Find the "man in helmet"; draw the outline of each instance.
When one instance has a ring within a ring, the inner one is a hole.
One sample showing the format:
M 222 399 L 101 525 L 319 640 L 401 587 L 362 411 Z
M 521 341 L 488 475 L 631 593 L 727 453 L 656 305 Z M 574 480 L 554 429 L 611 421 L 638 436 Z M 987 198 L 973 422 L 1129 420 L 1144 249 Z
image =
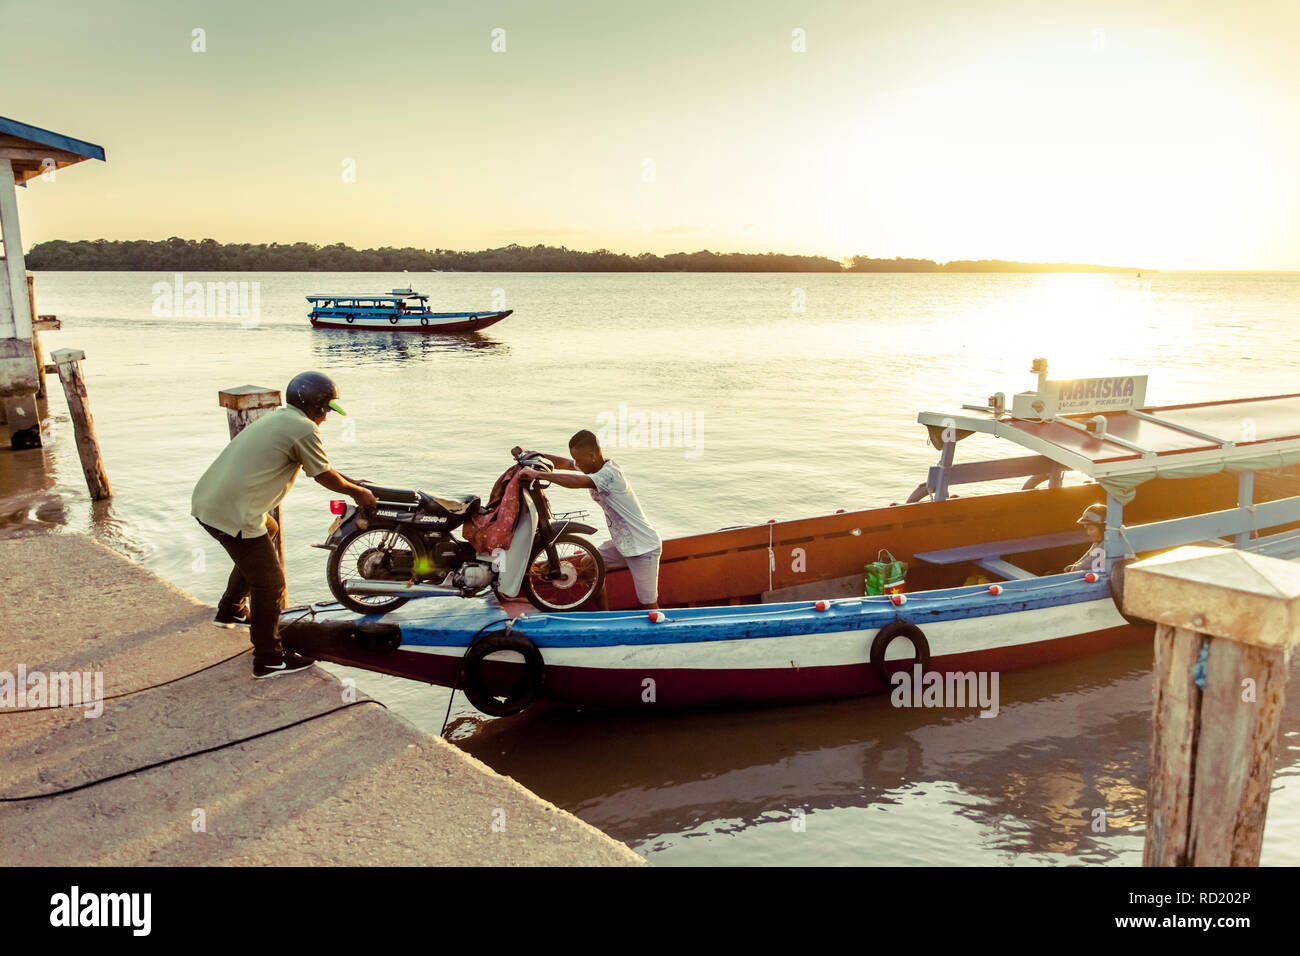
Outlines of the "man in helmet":
M 1106 556 L 1103 541 L 1106 522 L 1106 506 L 1094 504 L 1087 507 L 1076 523 L 1084 528 L 1091 544 L 1090 549 L 1074 563 L 1065 568 L 1065 572 L 1086 571 L 1106 571 Z
M 283 649 L 278 637 L 278 617 L 286 602 L 285 577 L 279 554 L 279 527 L 270 513 L 285 497 L 301 469 L 325 488 L 351 497 L 362 507 L 376 507 L 374 494 L 329 466 L 318 428 L 330 410 L 346 414 L 337 402 L 338 392 L 332 380 L 319 372 L 304 372 L 294 377 L 286 389 L 286 404 L 251 423 L 227 444 L 196 484 L 192 498 L 192 515 L 224 548 L 235 563 L 213 622 L 221 626 L 249 625 L 254 652 L 254 678 L 261 679 L 309 667 L 314 661 Z M 251 613 L 245 612 L 246 601 L 251 602 Z

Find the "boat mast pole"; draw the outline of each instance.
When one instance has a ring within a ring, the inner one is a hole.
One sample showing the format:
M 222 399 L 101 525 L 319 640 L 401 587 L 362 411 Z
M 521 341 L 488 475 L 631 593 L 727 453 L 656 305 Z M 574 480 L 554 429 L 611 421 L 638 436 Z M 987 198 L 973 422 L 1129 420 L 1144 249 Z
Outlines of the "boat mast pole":
M 1125 556 L 1126 548 L 1121 537 L 1121 532 L 1123 521 L 1123 504 L 1107 491 L 1106 510 L 1107 521 L 1104 536 L 1104 546 L 1106 554 L 1108 572 L 1113 570 L 1115 564 Z
M 945 439 L 936 471 L 935 484 L 933 491 L 933 501 L 939 501 L 946 500 L 948 496 L 948 484 L 949 470 L 953 465 L 956 444 L 955 435 L 953 440 Z

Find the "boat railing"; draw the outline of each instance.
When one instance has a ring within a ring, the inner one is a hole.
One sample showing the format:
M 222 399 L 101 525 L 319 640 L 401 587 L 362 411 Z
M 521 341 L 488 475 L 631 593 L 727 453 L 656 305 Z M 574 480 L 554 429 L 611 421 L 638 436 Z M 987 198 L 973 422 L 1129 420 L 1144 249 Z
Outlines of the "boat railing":
M 1238 547 L 1248 547 L 1254 535 L 1260 530 L 1300 521 L 1300 496 L 1257 503 L 1243 502 L 1234 508 L 1138 525 L 1107 527 L 1107 554 L 1115 559 L 1123 554 L 1152 552 L 1209 539 L 1233 537 Z
M 1300 529 L 1292 529 L 1255 539 L 1241 549 L 1269 556 L 1289 559 L 1300 556 Z
M 1064 469 L 1062 465 L 1043 455 L 1031 455 L 994 460 L 940 464 L 930 467 L 927 474 L 927 480 L 916 488 L 908 498 L 908 503 L 912 503 L 933 494 L 940 500 L 945 497 L 948 486 L 1022 477 L 1041 480 L 1045 475 L 1051 488 L 1059 487 Z

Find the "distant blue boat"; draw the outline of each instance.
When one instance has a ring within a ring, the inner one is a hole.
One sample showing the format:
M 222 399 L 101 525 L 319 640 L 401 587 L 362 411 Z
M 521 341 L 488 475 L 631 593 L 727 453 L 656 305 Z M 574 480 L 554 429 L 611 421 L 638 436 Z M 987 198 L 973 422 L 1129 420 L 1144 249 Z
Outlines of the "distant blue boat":
M 313 327 L 413 332 L 435 332 L 450 333 L 476 331 L 492 325 L 512 314 L 512 310 L 481 312 L 440 313 L 429 311 L 427 304 L 428 297 L 406 288 L 379 295 L 309 295 L 305 298 L 313 305 L 308 317 Z

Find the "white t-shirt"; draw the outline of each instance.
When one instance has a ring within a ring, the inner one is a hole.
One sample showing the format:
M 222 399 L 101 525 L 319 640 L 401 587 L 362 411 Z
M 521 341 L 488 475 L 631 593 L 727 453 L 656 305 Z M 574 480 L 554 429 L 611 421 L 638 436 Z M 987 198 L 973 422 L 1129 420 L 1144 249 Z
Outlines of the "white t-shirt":
M 1090 548 L 1073 566 L 1081 571 L 1102 571 L 1106 569 L 1106 555 L 1104 543 L 1093 544 Z
M 611 460 L 606 460 L 605 464 L 596 472 L 589 475 L 595 486 L 591 491 L 591 496 L 603 509 L 614 545 L 621 555 L 627 558 L 642 555 L 661 547 L 661 539 L 658 533 L 650 526 L 635 494 L 620 468 Z

